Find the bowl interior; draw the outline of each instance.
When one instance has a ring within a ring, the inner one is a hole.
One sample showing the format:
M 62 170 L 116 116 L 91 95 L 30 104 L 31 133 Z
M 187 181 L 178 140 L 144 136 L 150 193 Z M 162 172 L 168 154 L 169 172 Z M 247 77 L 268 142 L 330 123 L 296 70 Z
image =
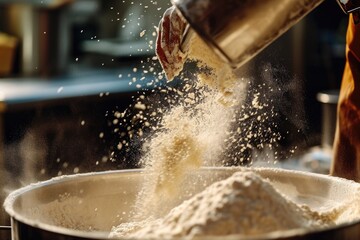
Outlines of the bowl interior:
M 95 232 L 105 239 L 112 227 L 128 220 L 129 214 L 133 209 L 133 204 L 145 178 L 145 174 L 138 170 L 124 170 L 76 175 L 62 177 L 24 187 L 10 194 L 5 202 L 5 210 L 15 219 L 26 224 L 47 230 L 54 231 L 54 226 L 57 231 L 75 231 L 79 234 L 88 237 Z M 359 190 L 359 184 L 348 180 L 316 174 L 285 170 L 266 168 L 252 169 L 265 178 L 269 179 L 278 190 L 297 203 L 309 205 L 310 208 L 321 211 L 325 211 L 344 202 L 344 196 L 350 196 Z M 227 177 L 233 174 L 239 168 L 204 168 L 197 171 L 187 173 L 183 195 L 187 197 L 178 198 L 178 203 L 200 191 L 213 182 Z M 346 218 L 338 220 L 346 222 Z

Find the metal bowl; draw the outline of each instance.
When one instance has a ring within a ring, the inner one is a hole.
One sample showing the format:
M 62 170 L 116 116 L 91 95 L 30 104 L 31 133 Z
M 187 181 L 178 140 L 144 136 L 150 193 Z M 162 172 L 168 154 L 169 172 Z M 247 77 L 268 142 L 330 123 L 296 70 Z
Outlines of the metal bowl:
M 6 199 L 4 205 L 6 211 L 11 216 L 13 240 L 34 239 L 40 240 L 45 239 L 60 240 L 81 239 L 107 239 L 112 226 L 116 226 L 127 218 L 145 175 L 141 170 L 121 170 L 114 171 L 66 176 L 56 178 L 24 187 L 11 193 Z M 311 173 L 287 170 L 267 168 L 254 168 L 254 170 L 263 177 L 268 178 L 279 191 L 284 193 L 297 203 L 305 203 L 314 209 L 326 209 L 342 203 L 355 193 L 359 193 L 360 184 L 344 179 Z M 360 239 L 360 221 L 343 219 L 337 226 L 316 230 L 299 229 L 277 232 L 249 238 L 231 236 L 232 239 L 352 239 Z M 240 168 L 204 168 L 198 171 L 187 173 L 185 188 L 187 194 L 194 194 L 213 182 L 228 177 Z

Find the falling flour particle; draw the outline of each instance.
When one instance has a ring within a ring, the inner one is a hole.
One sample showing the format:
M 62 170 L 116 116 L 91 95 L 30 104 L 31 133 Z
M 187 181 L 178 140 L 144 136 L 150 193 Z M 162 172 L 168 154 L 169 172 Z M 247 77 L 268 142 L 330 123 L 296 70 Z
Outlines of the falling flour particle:
M 137 109 L 141 110 L 145 110 L 146 109 L 146 105 L 139 102 L 137 103 L 136 103 L 134 107 Z
M 144 30 L 140 32 L 140 37 L 143 37 L 145 34 L 146 30 Z

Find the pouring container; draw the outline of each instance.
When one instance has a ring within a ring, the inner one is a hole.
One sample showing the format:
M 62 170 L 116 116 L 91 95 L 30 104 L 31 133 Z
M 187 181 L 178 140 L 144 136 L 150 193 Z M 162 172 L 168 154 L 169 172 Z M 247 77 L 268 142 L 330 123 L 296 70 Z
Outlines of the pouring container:
M 129 220 L 129 214 L 133 209 L 133 205 L 146 175 L 141 170 L 123 170 L 73 175 L 60 177 L 30 185 L 19 189 L 11 193 L 6 199 L 4 205 L 5 209 L 11 218 L 12 226 L 12 240 L 34 239 L 40 240 L 47 239 L 55 240 L 92 239 L 108 239 L 108 235 L 112 227 Z M 360 184 L 349 180 L 317 174 L 297 171 L 268 168 L 253 168 L 259 175 L 267 179 L 281 192 L 297 203 L 308 204 L 311 209 L 326 209 L 343 202 L 354 194 L 359 192 Z M 322 239 L 330 240 L 341 239 L 356 240 L 360 238 L 360 220 L 345 220 L 336 226 L 315 230 L 299 229 L 277 232 L 250 237 L 220 237 L 212 239 Z M 199 170 L 187 173 L 183 189 L 188 196 L 195 194 L 214 182 L 229 177 L 240 168 L 221 168 L 203 168 Z M 185 199 L 179 199 L 180 202 Z
M 188 44 L 187 39 L 195 32 L 226 62 L 235 68 L 240 67 L 294 25 L 308 13 L 320 4 L 324 0 L 221 0 L 206 0 L 202 1 L 194 0 L 172 0 L 172 2 L 187 21 L 189 26 L 186 30 L 183 39 L 184 45 Z M 186 49 L 186 45 L 181 48 Z

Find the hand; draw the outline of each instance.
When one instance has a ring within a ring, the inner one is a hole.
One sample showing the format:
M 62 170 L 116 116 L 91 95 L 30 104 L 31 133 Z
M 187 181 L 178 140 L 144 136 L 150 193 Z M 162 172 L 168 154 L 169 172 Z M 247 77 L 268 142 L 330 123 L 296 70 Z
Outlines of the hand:
M 186 25 L 186 23 L 177 12 L 174 5 L 166 10 L 164 14 L 162 19 L 160 20 L 157 39 L 156 46 L 156 53 L 159 60 L 161 64 L 167 78 L 170 81 L 180 73 L 183 67 L 183 65 L 186 59 L 186 54 L 181 51 L 181 44 L 182 38 Z

